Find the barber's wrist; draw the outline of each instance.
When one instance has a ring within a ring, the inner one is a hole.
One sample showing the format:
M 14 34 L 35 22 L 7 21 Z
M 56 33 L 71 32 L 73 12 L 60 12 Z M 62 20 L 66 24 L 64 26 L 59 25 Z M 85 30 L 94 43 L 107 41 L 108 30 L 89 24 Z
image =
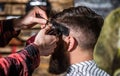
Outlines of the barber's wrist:
M 37 44 L 33 43 L 29 44 L 32 45 L 37 49 L 39 50 L 39 46 Z
M 34 41 L 32 44 L 33 44 L 39 49 L 43 46 L 38 43 Z
M 40 55 L 41 56 L 42 56 L 43 46 L 37 43 L 37 42 L 33 42 L 35 43 L 31 43 L 37 48 L 38 48 Z
M 31 43 L 32 44 L 27 45 L 27 47 L 25 47 L 25 49 L 28 53 L 29 55 L 35 57 L 36 56 L 40 56 L 40 53 L 38 48 L 35 44 Z
M 15 18 L 17 19 L 13 19 L 13 24 L 15 32 L 16 31 L 21 30 L 23 27 L 22 19 L 20 18 Z

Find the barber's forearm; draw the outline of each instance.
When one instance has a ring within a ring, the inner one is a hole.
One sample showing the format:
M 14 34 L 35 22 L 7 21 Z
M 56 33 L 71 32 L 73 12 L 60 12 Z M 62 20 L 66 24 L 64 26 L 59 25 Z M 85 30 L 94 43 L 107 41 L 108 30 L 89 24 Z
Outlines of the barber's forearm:
M 34 69 L 38 67 L 40 63 L 40 53 L 36 45 L 35 44 L 31 44 L 29 45 L 24 49 L 28 52 L 28 56 L 25 58 L 27 58 L 26 61 L 27 66 L 29 70 L 29 73 L 33 73 L 31 72 L 35 70 Z
M 19 52 L 18 52 L 22 59 L 23 59 L 23 63 L 24 61 L 26 65 L 23 65 L 24 68 L 24 66 L 28 68 L 26 69 L 29 75 L 32 75 L 32 72 L 39 66 L 40 62 L 40 54 L 38 49 L 36 45 L 32 44 L 31 44 L 29 45 L 28 46 L 23 49 L 25 50 L 23 50 Z
M 22 50 L 17 53 L 12 54 L 7 57 L 3 58 L 0 59 L 0 76 L 13 76 L 11 75 L 20 76 L 31 76 L 33 71 L 35 70 L 35 68 L 39 66 L 40 61 L 40 57 L 39 54 L 40 56 L 38 49 L 32 44 L 28 45 L 25 49 Z

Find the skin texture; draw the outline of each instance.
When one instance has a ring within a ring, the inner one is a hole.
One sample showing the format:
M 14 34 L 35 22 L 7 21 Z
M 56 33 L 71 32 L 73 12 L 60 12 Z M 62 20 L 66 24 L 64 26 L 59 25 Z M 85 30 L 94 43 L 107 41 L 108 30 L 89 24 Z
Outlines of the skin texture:
M 35 44 L 37 45 L 40 52 L 41 57 L 42 56 L 46 56 L 49 55 L 53 53 L 55 48 L 56 48 L 56 46 L 58 39 L 56 36 L 52 35 L 48 35 L 47 33 L 51 28 L 51 26 L 46 26 L 45 28 L 41 29 L 35 38 L 34 43 Z
M 27 13 L 28 14 L 22 17 L 23 18 L 15 19 L 13 20 L 14 28 L 17 31 L 17 30 L 26 29 L 33 27 L 34 25 L 36 25 L 36 24 L 41 24 L 41 26 L 39 27 L 44 28 L 46 23 L 47 17 L 45 11 L 42 10 L 42 9 L 40 9 L 39 7 L 35 7 L 31 11 Z M 40 15 L 41 17 L 43 17 L 43 18 L 38 18 L 38 17 L 36 17 L 36 14 Z M 43 19 L 44 18 L 44 19 Z

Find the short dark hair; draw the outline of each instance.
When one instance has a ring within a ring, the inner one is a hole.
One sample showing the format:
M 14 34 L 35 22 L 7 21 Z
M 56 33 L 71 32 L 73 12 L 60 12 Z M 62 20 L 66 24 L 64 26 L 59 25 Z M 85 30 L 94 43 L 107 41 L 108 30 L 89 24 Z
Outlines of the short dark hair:
M 58 23 L 59 24 L 66 26 L 68 28 L 69 28 L 71 34 L 74 36 L 78 43 L 81 48 L 86 49 L 94 49 L 96 43 L 100 34 L 101 29 L 103 25 L 104 20 L 103 20 L 102 16 L 99 15 L 89 8 L 84 6 L 80 6 L 76 7 L 72 7 L 68 9 L 62 10 L 64 11 L 57 13 L 54 17 L 53 15 L 52 20 Z

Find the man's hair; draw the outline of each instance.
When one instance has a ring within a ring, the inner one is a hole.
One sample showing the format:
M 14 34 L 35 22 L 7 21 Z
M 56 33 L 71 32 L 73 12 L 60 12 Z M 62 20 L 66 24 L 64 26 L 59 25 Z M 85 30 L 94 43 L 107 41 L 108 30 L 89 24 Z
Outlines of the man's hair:
M 84 49 L 94 49 L 94 47 L 97 41 L 100 34 L 101 29 L 104 21 L 102 17 L 102 16 L 99 15 L 89 8 L 84 6 L 81 6 L 77 7 L 72 7 L 68 9 L 63 10 L 62 12 L 58 13 L 54 16 L 52 17 L 52 21 L 64 26 L 68 28 L 69 28 L 70 32 L 70 33 L 77 41 L 80 47 Z

